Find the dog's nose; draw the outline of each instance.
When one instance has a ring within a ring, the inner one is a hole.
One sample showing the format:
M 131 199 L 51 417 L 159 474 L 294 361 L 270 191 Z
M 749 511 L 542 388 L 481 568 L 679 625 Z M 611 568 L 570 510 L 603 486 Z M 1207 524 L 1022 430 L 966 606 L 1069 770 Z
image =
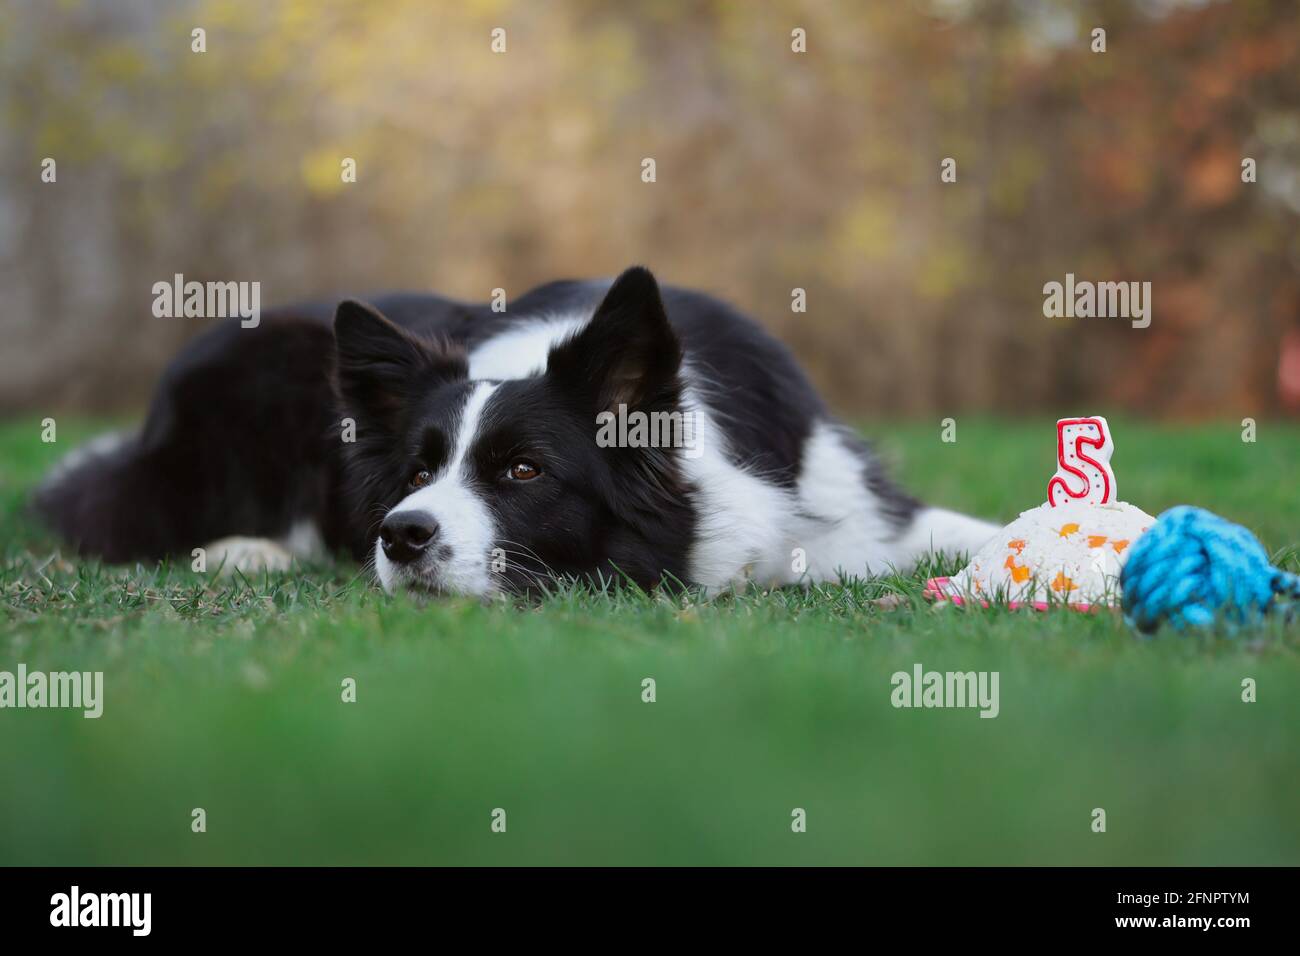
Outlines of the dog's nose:
M 385 555 L 392 561 L 403 564 L 411 562 L 421 555 L 437 536 L 439 528 L 438 523 L 431 514 L 421 511 L 410 510 L 391 513 L 384 519 L 379 530 L 379 538 Z

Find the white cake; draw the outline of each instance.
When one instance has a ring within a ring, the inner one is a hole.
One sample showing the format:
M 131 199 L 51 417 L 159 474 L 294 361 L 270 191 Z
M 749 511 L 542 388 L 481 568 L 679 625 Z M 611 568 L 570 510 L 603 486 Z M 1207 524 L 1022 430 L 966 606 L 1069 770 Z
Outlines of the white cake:
M 1107 421 L 1100 417 L 1063 419 L 1057 422 L 1057 471 L 1048 484 L 1048 502 L 1023 513 L 975 554 L 966 568 L 953 577 L 931 579 L 926 595 L 955 602 L 1006 603 L 1015 606 L 1029 604 L 1039 608 L 1066 604 L 1077 607 L 1118 604 L 1120 597 L 1119 574 L 1136 539 L 1156 521 L 1151 515 L 1130 504 L 1117 500 L 1116 481 L 1109 463 L 1113 448 Z
M 1024 512 L 979 551 L 959 574 L 938 585 L 944 597 L 989 602 L 1044 605 L 1063 604 L 1089 605 L 1119 603 L 1119 574 L 1135 540 L 1155 522 L 1154 517 L 1126 502 L 1103 504 L 1066 502 L 1054 507 L 1046 504 Z

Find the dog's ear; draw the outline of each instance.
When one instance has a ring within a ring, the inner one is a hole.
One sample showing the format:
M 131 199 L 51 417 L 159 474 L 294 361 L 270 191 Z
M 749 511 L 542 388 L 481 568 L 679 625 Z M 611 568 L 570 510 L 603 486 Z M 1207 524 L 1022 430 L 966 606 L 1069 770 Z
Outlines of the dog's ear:
M 668 321 L 655 277 L 645 267 L 632 267 L 621 274 L 612 285 L 587 326 L 570 339 L 554 347 L 548 355 L 547 376 L 567 389 L 584 395 L 597 410 L 615 410 L 622 404 L 630 409 L 675 402 L 681 387 L 677 375 L 682 361 L 681 345 Z
M 336 345 L 336 380 L 339 394 L 347 408 L 381 420 L 398 410 L 416 392 L 438 382 L 468 377 L 466 356 L 419 337 L 396 325 L 370 306 L 353 300 L 344 300 L 338 307 L 334 322 Z

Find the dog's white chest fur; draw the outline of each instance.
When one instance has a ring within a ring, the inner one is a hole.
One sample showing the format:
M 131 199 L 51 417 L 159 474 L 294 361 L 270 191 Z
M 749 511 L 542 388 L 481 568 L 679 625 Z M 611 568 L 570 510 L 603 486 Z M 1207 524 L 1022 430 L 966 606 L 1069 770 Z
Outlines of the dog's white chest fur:
M 803 449 L 799 479 L 793 489 L 780 487 L 745 467 L 743 450 L 728 448 L 724 432 L 700 394 L 707 386 L 687 356 L 681 373 L 686 384 L 684 410 L 693 413 L 697 454 L 680 457 L 682 469 L 693 488 L 697 525 L 689 559 L 691 580 L 713 591 L 753 581 L 762 585 L 780 585 L 876 574 L 911 565 L 919 554 L 933 547 L 955 551 L 974 551 L 997 529 L 993 525 L 940 509 L 924 509 L 907 533 L 898 536 L 884 516 L 865 478 L 865 463 L 844 438 L 839 426 L 826 420 L 815 423 Z M 500 380 L 542 374 L 551 348 L 583 327 L 591 315 L 552 316 L 525 323 L 478 345 L 469 355 L 470 378 Z

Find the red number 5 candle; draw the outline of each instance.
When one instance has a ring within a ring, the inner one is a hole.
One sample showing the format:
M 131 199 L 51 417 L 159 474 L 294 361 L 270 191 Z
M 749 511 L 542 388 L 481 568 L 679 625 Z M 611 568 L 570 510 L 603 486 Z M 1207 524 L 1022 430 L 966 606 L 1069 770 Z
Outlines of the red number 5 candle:
M 1113 445 L 1107 421 L 1102 417 L 1060 419 L 1057 423 L 1057 471 L 1048 484 L 1048 501 L 1054 508 L 1067 501 L 1095 504 L 1107 504 L 1117 500 L 1115 477 L 1109 462 L 1113 452 Z

